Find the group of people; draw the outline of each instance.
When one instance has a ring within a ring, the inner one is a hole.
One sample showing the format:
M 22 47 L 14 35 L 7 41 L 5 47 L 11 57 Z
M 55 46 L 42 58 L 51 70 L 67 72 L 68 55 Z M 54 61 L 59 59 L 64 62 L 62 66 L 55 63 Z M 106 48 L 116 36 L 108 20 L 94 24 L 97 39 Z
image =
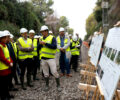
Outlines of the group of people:
M 39 78 L 37 78 L 37 69 L 41 67 L 44 79 L 46 84 L 44 88 L 44 92 L 49 90 L 49 79 L 50 73 L 55 77 L 56 83 L 57 91 L 62 91 L 62 89 L 60 86 L 60 76 L 62 77 L 66 75 L 68 77 L 72 77 L 72 75 L 70 71 L 72 65 L 72 69 L 76 72 L 77 72 L 78 63 L 78 59 L 80 54 L 80 48 L 82 44 L 82 42 L 78 35 L 72 36 L 71 38 L 71 35 L 65 34 L 65 30 L 62 26 L 59 30 L 59 36 L 55 37 L 45 24 L 44 26 L 42 26 L 40 30 L 41 36 L 37 36 L 36 37 L 34 29 L 29 31 L 25 28 L 21 28 L 20 31 L 21 37 L 18 38 L 16 42 L 12 41 L 14 36 L 7 30 L 3 31 L 0 31 L 0 100 L 11 100 L 9 99 L 14 97 L 8 93 L 10 92 L 8 91 L 15 90 L 19 90 L 16 88 L 14 88 L 14 85 L 21 85 L 21 89 L 25 90 L 27 89 L 24 81 L 25 72 L 26 73 L 27 85 L 27 86 L 32 87 L 33 87 L 32 81 L 39 80 Z M 59 66 L 59 67 L 61 71 L 60 75 L 59 75 L 57 66 Z M 13 84 L 13 78 L 15 83 L 16 84 Z M 20 83 L 19 81 L 20 78 Z

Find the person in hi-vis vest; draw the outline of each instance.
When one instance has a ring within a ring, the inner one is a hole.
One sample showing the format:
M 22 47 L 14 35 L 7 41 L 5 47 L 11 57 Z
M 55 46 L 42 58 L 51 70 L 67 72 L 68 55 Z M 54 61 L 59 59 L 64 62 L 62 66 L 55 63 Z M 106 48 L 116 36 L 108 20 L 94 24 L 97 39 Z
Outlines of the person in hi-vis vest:
M 78 40 L 77 36 L 73 36 L 72 39 L 71 45 L 70 46 L 72 58 L 71 56 L 71 63 L 72 69 L 76 72 L 77 72 L 78 64 L 78 58 L 80 54 L 80 42 Z
M 39 59 L 39 58 L 37 50 L 38 48 L 37 49 L 38 45 L 38 41 L 35 37 L 34 39 L 35 31 L 34 30 L 30 30 L 29 33 L 29 38 L 32 39 L 34 48 L 33 55 L 33 80 L 36 81 L 34 80 L 38 80 L 40 79 L 36 77 L 37 73 L 37 68 L 39 68 L 39 62 L 40 64 Z
M 64 76 L 65 74 L 69 77 L 73 77 L 72 76 L 70 73 L 70 58 L 71 54 L 70 49 L 70 40 L 68 36 L 65 36 L 65 32 L 64 28 L 61 27 L 59 30 L 59 36 L 57 38 L 57 51 L 60 55 L 60 59 L 59 57 L 60 61 L 60 66 L 61 72 L 61 76 Z
M 57 89 L 60 93 L 61 89 L 60 84 L 59 75 L 57 71 L 55 59 L 55 55 L 57 46 L 55 37 L 51 35 L 49 35 L 49 31 L 48 27 L 44 25 L 43 27 L 42 25 L 40 32 L 41 30 L 42 36 L 43 37 L 41 37 L 39 46 L 41 47 L 40 53 L 41 59 L 41 64 L 45 79 L 46 85 L 44 89 L 44 91 L 48 91 L 49 89 L 49 67 L 51 71 L 51 72 L 55 78 L 56 80 L 57 85 Z
M 17 40 L 18 52 L 19 65 L 21 70 L 20 81 L 21 79 L 21 85 L 23 90 L 26 90 L 26 88 L 24 84 L 24 77 L 26 70 L 27 67 L 27 84 L 29 87 L 33 87 L 33 84 L 31 82 L 32 68 L 33 67 L 32 64 L 33 57 L 33 53 L 32 53 L 34 49 L 32 41 L 32 39 L 28 38 L 27 32 L 29 31 L 25 28 L 21 28 L 20 31 L 20 33 L 22 37 L 21 37 Z
M 7 35 L 4 31 L 0 31 L 0 100 L 10 100 L 11 97 L 9 93 L 9 87 L 8 89 L 9 85 L 9 81 L 11 72 L 11 67 L 13 67 L 13 62 L 10 56 L 9 51 L 6 45 L 7 41 L 7 39 L 8 33 Z

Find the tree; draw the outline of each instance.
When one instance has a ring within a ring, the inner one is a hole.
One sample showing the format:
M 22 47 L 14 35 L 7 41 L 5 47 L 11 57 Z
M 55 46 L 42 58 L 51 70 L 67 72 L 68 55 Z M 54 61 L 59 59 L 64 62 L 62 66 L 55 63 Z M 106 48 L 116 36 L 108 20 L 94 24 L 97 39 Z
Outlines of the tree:
M 94 35 L 92 34 L 96 31 L 96 27 L 98 23 L 97 22 L 95 18 L 93 13 L 90 15 L 89 16 L 86 21 L 86 26 L 87 36 L 86 34 L 85 39 L 88 39 L 90 35 Z
M 73 35 L 74 30 L 72 29 L 74 28 L 69 28 L 67 29 L 68 33 Z
M 60 27 L 62 27 L 67 28 L 65 27 L 69 26 L 69 22 L 67 18 L 65 16 L 61 16 L 60 19 L 60 23 L 59 21 Z
M 53 13 L 53 9 L 50 7 L 52 6 L 54 2 L 51 0 L 32 0 L 32 2 L 35 8 L 35 11 L 40 21 L 40 22 L 44 23 L 44 18 L 45 18 L 49 15 Z

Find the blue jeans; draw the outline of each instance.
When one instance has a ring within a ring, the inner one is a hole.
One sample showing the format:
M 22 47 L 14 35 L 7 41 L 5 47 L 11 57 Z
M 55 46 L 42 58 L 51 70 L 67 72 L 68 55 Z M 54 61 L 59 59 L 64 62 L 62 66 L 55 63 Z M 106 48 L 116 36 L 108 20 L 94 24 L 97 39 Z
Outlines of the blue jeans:
M 60 57 L 60 68 L 62 73 L 64 74 L 65 72 L 66 69 L 66 73 L 69 74 L 70 74 L 70 66 L 69 59 L 66 58 L 66 54 L 61 52 Z

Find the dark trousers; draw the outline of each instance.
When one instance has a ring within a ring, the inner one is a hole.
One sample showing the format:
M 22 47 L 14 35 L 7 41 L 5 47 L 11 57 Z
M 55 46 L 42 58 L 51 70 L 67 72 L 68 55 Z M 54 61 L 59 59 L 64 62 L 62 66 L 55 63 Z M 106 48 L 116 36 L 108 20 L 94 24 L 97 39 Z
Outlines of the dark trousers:
M 37 69 L 38 69 L 40 65 L 40 61 L 38 57 L 36 56 L 34 56 L 33 61 L 33 79 L 35 79 L 37 74 Z
M 13 88 L 14 87 L 12 81 L 13 78 L 15 82 L 15 84 L 18 84 L 18 78 L 16 72 L 16 63 L 14 61 L 13 66 L 11 69 L 12 72 L 11 73 L 10 77 L 9 88 Z
M 76 55 L 72 55 L 71 60 L 71 64 L 72 68 L 76 73 L 78 66 L 78 57 L 80 56 Z
M 23 61 L 19 61 L 19 66 L 21 70 L 20 78 L 22 86 L 24 83 L 24 76 L 27 69 L 27 83 L 29 84 L 31 81 L 31 77 L 33 69 L 33 65 L 32 67 L 33 63 L 32 64 L 33 60 L 34 59 L 28 58 Z
M 5 100 L 9 95 L 9 88 L 8 90 L 9 85 L 9 81 L 10 75 L 6 75 L 8 76 L 0 76 L 0 100 Z
M 62 73 L 64 74 L 65 72 L 66 69 L 66 73 L 69 74 L 70 74 L 70 68 L 69 59 L 66 58 L 66 54 L 61 52 L 60 59 L 60 68 Z

